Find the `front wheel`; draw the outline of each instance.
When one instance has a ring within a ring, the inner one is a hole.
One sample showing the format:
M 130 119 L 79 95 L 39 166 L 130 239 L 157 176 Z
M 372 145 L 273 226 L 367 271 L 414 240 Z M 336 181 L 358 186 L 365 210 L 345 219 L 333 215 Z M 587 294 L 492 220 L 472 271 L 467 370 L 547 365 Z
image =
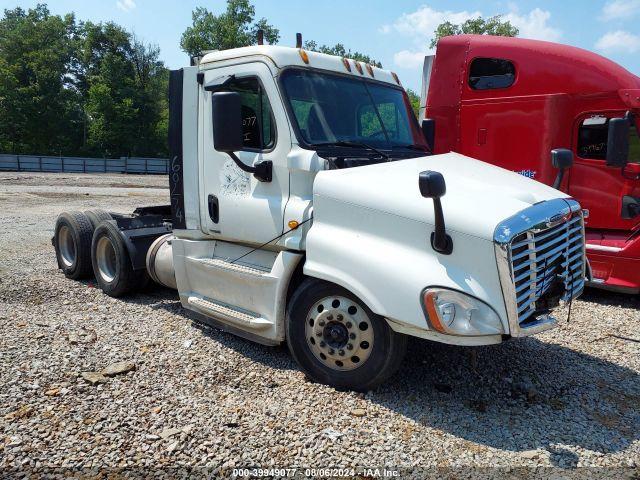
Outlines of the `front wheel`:
M 375 314 L 349 291 L 331 283 L 315 279 L 308 279 L 302 283 L 291 299 L 287 316 L 287 340 L 291 353 L 306 374 L 313 380 L 340 388 L 347 388 L 359 391 L 371 390 L 389 378 L 399 367 L 406 349 L 406 337 L 393 331 L 382 317 Z

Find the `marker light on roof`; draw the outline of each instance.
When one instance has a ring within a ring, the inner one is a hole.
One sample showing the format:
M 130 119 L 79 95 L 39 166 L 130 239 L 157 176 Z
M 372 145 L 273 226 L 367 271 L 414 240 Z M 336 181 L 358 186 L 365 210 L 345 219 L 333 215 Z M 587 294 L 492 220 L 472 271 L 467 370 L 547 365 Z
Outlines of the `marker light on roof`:
M 351 72 L 351 66 L 349 60 L 345 58 L 342 58 L 342 62 L 345 67 L 347 71 Z
M 299 54 L 301 58 L 305 64 L 309 64 L 309 58 L 307 52 L 303 49 L 299 49 Z
M 366 64 L 366 68 L 368 73 L 373 77 L 374 77 L 374 74 L 372 66 L 370 64 Z
M 360 74 L 363 74 L 363 70 L 361 65 L 360 62 L 356 61 L 354 61 L 355 66 L 357 70 Z
M 401 85 L 399 78 L 397 74 L 393 72 L 391 72 L 391 74 L 394 79 L 398 85 Z

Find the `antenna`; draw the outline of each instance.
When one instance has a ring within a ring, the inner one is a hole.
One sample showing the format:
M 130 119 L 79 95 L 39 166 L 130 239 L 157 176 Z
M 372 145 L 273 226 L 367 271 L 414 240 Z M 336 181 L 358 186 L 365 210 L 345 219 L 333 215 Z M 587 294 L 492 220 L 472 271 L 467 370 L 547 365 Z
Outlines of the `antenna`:
M 302 34 L 300 33 L 296 33 L 296 48 L 300 49 L 301 47 L 302 49 Z
M 263 29 L 259 29 L 257 32 L 257 44 L 259 45 L 263 45 L 264 43 L 264 33 Z

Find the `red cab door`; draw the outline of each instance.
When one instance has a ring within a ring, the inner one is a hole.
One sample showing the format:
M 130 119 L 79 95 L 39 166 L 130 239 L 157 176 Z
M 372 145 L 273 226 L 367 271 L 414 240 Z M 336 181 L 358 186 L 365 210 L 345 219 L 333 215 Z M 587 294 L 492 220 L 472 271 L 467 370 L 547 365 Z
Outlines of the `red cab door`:
M 633 230 L 640 222 L 640 145 L 635 127 L 630 131 L 630 155 L 629 162 L 625 168 L 606 166 L 606 156 L 609 118 L 624 117 L 625 111 L 609 111 L 583 114 L 577 118 L 574 127 L 574 142 L 575 162 L 570 172 L 569 193 L 581 203 L 582 207 L 589 210 L 588 227 L 592 229 L 615 230 Z

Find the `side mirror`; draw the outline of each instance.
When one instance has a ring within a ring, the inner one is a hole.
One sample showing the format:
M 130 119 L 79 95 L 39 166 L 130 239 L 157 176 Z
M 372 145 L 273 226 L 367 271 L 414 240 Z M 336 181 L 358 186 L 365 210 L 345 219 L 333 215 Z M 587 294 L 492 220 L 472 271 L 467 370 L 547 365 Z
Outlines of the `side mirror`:
M 609 120 L 606 162 L 607 166 L 621 167 L 625 167 L 628 162 L 629 150 L 629 135 L 630 123 L 627 118 L 613 118 Z
M 259 162 L 252 166 L 244 164 L 233 152 L 243 149 L 242 108 L 240 95 L 236 92 L 216 92 L 212 94 L 212 114 L 213 126 L 214 148 L 218 151 L 227 153 L 241 170 L 249 173 L 253 173 L 256 178 L 263 182 L 272 182 L 272 161 L 266 161 Z
M 422 120 L 421 127 L 424 137 L 431 150 L 431 153 L 434 153 L 435 131 L 436 124 L 434 119 L 430 119 L 426 118 Z
M 446 184 L 444 178 L 441 173 L 433 171 L 424 171 L 419 173 L 419 187 L 421 195 L 426 198 L 432 198 L 434 206 L 435 231 L 431 235 L 431 244 L 433 249 L 440 253 L 447 255 L 451 253 L 453 248 L 453 243 L 451 238 L 446 232 L 444 217 L 440 198 L 446 194 Z
M 554 168 L 558 169 L 558 173 L 555 180 L 553 184 L 553 188 L 558 189 L 560 188 L 566 169 L 570 168 L 573 164 L 573 152 L 568 149 L 553 149 L 551 152 L 551 163 Z
M 239 93 L 235 92 L 217 92 L 212 94 L 212 114 L 213 126 L 214 148 L 218 151 L 227 153 L 242 150 L 243 146 L 242 116 L 241 113 L 241 99 Z

